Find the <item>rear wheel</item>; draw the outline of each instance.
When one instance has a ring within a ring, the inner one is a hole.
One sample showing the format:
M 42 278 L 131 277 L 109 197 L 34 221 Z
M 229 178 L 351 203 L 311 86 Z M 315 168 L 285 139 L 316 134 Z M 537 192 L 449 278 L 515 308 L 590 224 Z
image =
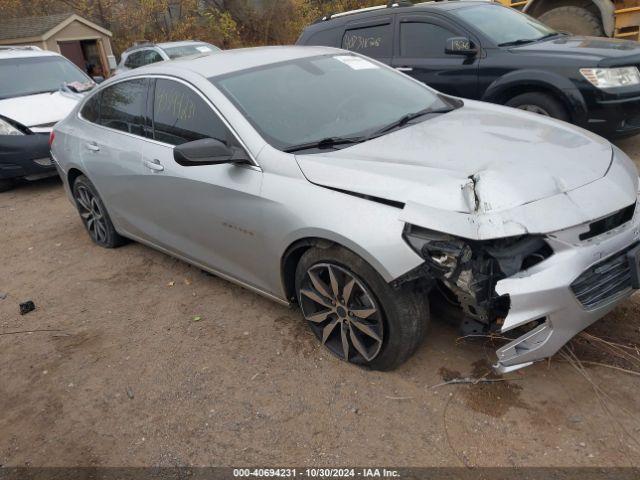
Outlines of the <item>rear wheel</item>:
M 559 101 L 549 94 L 538 92 L 530 92 L 518 95 L 509 100 L 506 104 L 507 106 L 554 118 L 565 121 L 569 121 L 569 116 L 565 108 Z
M 569 32 L 575 35 L 594 36 L 604 36 L 604 32 L 600 18 L 589 10 L 581 7 L 571 6 L 565 6 L 552 9 L 539 16 L 539 20 L 556 30 Z
M 0 179 L 0 192 L 5 192 L 10 190 L 14 188 L 14 184 L 15 185 L 13 181 L 8 179 Z
M 92 240 L 97 244 L 106 248 L 115 248 L 125 243 L 126 239 L 117 233 L 110 219 L 106 209 L 95 188 L 88 178 L 81 174 L 75 181 L 73 185 L 73 194 L 75 202 L 84 225 Z
M 332 247 L 327 249 L 311 248 L 302 257 L 296 270 L 296 293 L 303 315 L 317 338 L 337 357 L 348 362 L 380 370 L 390 370 L 396 368 L 411 356 L 423 339 L 429 316 L 427 297 L 409 287 L 394 289 L 369 265 L 354 253 L 339 247 Z

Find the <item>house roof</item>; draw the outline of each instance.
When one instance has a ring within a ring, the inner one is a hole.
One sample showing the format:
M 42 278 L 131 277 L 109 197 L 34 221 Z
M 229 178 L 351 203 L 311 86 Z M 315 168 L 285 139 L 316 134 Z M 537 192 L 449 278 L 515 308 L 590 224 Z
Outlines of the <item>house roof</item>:
M 0 41 L 38 38 L 44 40 L 59 30 L 76 20 L 107 35 L 111 36 L 111 32 L 73 13 L 70 12 L 45 16 L 16 18 L 10 19 L 0 19 Z

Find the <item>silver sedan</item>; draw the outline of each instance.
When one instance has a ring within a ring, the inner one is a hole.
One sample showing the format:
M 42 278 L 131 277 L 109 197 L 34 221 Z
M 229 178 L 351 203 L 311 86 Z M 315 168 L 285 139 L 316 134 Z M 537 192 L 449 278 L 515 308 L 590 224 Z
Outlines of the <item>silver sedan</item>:
M 380 63 L 346 51 L 318 47 L 272 47 L 231 51 L 141 68 L 105 82 L 56 127 L 52 136 L 52 153 L 67 191 L 95 244 L 115 248 L 131 238 L 286 304 L 298 304 L 306 321 L 321 342 L 338 358 L 375 369 L 392 369 L 406 360 L 423 341 L 431 311 L 438 311 L 458 319 L 463 335 L 493 335 L 508 339 L 496 352 L 496 369 L 503 372 L 521 368 L 554 354 L 575 334 L 605 314 L 640 286 L 639 257 L 638 173 L 629 158 L 606 140 L 566 123 L 508 108 L 445 96 Z

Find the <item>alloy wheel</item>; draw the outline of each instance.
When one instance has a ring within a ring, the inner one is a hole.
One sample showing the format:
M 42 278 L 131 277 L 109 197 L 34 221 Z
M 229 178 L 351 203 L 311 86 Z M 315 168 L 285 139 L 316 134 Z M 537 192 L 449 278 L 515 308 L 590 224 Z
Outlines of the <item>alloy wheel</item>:
M 546 110 L 541 107 L 537 105 L 529 104 L 524 104 L 517 107 L 517 108 L 522 110 L 527 111 L 545 116 L 551 116 Z
M 108 239 L 108 232 L 107 221 L 103 211 L 97 198 L 88 188 L 83 185 L 78 185 L 75 191 L 75 198 L 78 205 L 80 215 L 83 220 L 92 239 L 98 243 L 106 243 Z
M 323 263 L 312 266 L 306 273 L 299 292 L 299 301 L 304 316 L 316 335 L 329 350 L 341 359 L 356 363 L 371 362 L 379 354 L 383 341 L 384 327 L 382 313 L 369 289 L 348 270 L 333 264 Z

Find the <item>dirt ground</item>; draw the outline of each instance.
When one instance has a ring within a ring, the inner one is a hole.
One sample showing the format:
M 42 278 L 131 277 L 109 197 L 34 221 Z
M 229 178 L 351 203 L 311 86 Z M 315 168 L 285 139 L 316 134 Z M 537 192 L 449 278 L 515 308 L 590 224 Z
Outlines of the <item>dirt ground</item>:
M 0 195 L 0 291 L 8 294 L 0 303 L 0 466 L 156 466 L 212 465 L 223 466 L 640 466 L 640 377 L 591 364 L 586 365 L 586 378 L 561 356 L 510 375 L 493 384 L 435 386 L 453 376 L 484 375 L 488 372 L 489 347 L 457 341 L 457 331 L 441 321 L 433 321 L 427 341 L 407 364 L 392 373 L 368 372 L 339 362 L 319 346 L 296 312 L 134 242 L 118 250 L 104 250 L 92 244 L 57 180 L 33 183 Z M 588 331 L 592 334 L 624 343 L 640 339 L 640 296 L 635 296 Z M 584 342 L 575 346 L 579 357 L 602 362 L 614 361 L 592 351 Z M 640 163 L 640 138 L 618 143 Z M 38 309 L 21 317 L 18 304 L 32 298 Z

